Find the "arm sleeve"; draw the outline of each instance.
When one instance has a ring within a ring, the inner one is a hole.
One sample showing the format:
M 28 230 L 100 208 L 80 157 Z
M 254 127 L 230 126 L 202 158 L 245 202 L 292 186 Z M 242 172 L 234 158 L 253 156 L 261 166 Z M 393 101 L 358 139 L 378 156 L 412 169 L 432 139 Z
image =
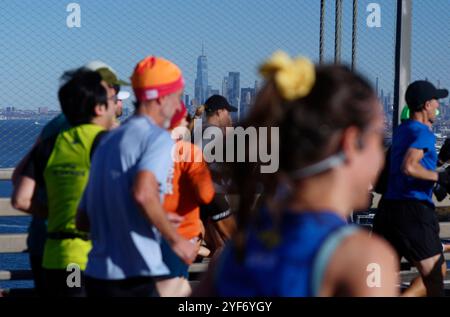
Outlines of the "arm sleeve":
M 434 138 L 432 134 L 425 131 L 420 131 L 422 132 L 418 133 L 415 139 L 410 146 L 410 148 L 413 148 L 417 149 L 422 150 L 425 152 L 432 150 L 434 147 Z
M 36 154 L 38 147 L 37 145 L 32 151 L 29 156 L 23 167 L 23 168 L 20 174 L 21 176 L 25 176 L 35 180 L 36 179 L 35 160 Z
M 44 183 L 44 178 L 43 174 L 46 167 L 56 141 L 57 136 L 56 136 L 44 140 L 39 143 L 32 151 L 30 157 L 28 161 L 25 165 L 21 176 L 26 176 L 31 178 L 35 180 L 38 185 L 42 186 Z
M 191 159 L 189 163 L 188 161 L 189 166 L 188 171 L 189 180 L 195 190 L 196 198 L 199 204 L 209 204 L 212 200 L 215 194 L 214 187 L 210 173 L 208 167 L 206 163 L 203 159 L 201 150 L 196 146 L 192 144 L 191 147 Z M 195 158 L 200 158 L 196 161 Z
M 164 131 L 160 133 L 156 137 L 150 138 L 146 141 L 143 152 L 137 166 L 137 172 L 142 171 L 148 171 L 154 174 L 159 184 L 159 190 L 161 195 L 166 193 L 169 186 L 170 186 L 171 182 L 170 172 L 173 171 L 173 162 L 171 154 L 174 142 L 171 139 L 169 134 Z

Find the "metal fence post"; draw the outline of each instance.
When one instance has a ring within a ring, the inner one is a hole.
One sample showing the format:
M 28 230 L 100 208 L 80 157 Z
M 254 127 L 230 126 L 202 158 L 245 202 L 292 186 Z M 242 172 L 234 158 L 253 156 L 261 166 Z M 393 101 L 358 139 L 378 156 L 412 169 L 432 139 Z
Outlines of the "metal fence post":
M 358 0 L 353 0 L 353 11 L 352 30 L 352 54 L 351 67 L 352 71 L 355 71 L 356 65 L 356 53 L 357 33 L 357 27 L 358 7 Z
M 336 0 L 335 5 L 336 6 L 335 11 L 335 64 L 339 64 L 341 60 L 341 50 L 342 28 L 342 0 Z
M 405 100 L 404 97 L 407 87 L 411 80 L 411 47 L 412 25 L 412 0 L 397 0 L 397 10 L 396 33 L 395 56 L 395 73 L 394 94 L 393 117 L 393 128 L 397 127 L 400 121 L 401 112 L 405 104 Z
M 320 28 L 319 47 L 319 63 L 322 64 L 323 64 L 324 60 L 324 39 L 325 19 L 325 0 L 320 0 Z

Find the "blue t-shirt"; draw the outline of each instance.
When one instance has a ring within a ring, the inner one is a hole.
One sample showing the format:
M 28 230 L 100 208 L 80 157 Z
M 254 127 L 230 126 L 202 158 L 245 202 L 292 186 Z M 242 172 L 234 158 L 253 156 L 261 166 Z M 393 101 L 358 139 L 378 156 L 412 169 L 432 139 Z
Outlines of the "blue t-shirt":
M 355 226 L 347 225 L 347 222 L 336 214 L 331 212 L 307 212 L 295 213 L 291 211 L 285 211 L 280 225 L 277 231 L 278 235 L 271 232 L 272 222 L 268 216 L 263 220 L 258 229 L 254 228 L 249 230 L 245 245 L 245 252 L 242 259 L 238 259 L 234 245 L 230 241 L 225 247 L 217 263 L 217 268 L 214 275 L 214 287 L 218 296 L 236 296 L 243 297 L 266 296 L 297 297 L 319 296 L 323 277 L 331 256 L 344 238 L 356 230 Z M 262 210 L 263 218 L 265 212 Z
M 424 156 L 420 162 L 424 168 L 431 171 L 435 171 L 437 167 L 437 155 L 435 147 L 436 137 L 427 125 L 414 120 L 408 120 L 403 123 L 394 131 L 391 152 L 387 192 L 384 197 L 387 199 L 400 200 L 415 200 L 426 201 L 433 204 L 432 197 L 434 182 L 422 180 L 405 175 L 402 166 L 406 153 L 411 148 L 423 150 Z
M 109 280 L 115 280 L 141 276 L 156 276 L 168 274 L 168 270 L 162 259 L 160 247 L 160 235 L 156 229 L 144 216 L 137 206 L 132 196 L 132 187 L 136 176 L 139 171 L 149 171 L 154 174 L 160 186 L 160 192 L 161 198 L 166 191 L 169 173 L 173 164 L 171 154 L 173 142 L 168 132 L 155 124 L 146 116 L 134 116 L 118 128 L 106 135 L 97 148 L 92 159 L 89 181 L 79 207 L 86 212 L 89 218 L 92 243 L 92 249 L 88 256 L 86 275 L 95 278 Z

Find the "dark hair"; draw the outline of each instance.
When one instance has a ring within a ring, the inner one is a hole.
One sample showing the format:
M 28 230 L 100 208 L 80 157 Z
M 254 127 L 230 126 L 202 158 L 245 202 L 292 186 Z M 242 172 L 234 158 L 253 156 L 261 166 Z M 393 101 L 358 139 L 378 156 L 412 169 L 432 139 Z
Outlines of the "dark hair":
M 353 73 L 345 66 L 330 65 L 316 67 L 316 80 L 314 86 L 307 96 L 291 101 L 284 100 L 278 92 L 273 78 L 268 80 L 258 94 L 247 118 L 240 124 L 243 128 L 252 127 L 279 127 L 279 169 L 275 174 L 264 174 L 260 173 L 261 162 L 254 163 L 248 162 L 234 164 L 225 168 L 232 178 L 234 190 L 240 193 L 239 205 L 237 215 L 238 230 L 234 237 L 234 242 L 241 257 L 245 246 L 245 231 L 251 225 L 256 224 L 258 218 L 256 213 L 255 198 L 259 187 L 264 188 L 259 203 L 270 207 L 275 199 L 279 186 L 294 171 L 315 163 L 341 151 L 340 134 L 347 127 L 354 126 L 362 130 L 366 129 L 373 117 L 375 109 L 371 100 L 375 100 L 376 96 L 370 84 L 360 76 Z M 267 147 L 270 148 L 270 130 Z
M 425 103 L 423 103 L 417 106 L 413 107 L 408 106 L 409 110 L 410 110 L 410 114 L 421 112 L 424 108 L 425 107 Z
M 65 72 L 61 78 L 64 84 L 59 88 L 58 96 L 62 111 L 66 117 L 71 126 L 76 126 L 82 124 L 89 123 L 95 116 L 95 107 L 100 104 L 108 106 L 107 99 L 107 92 L 105 88 L 101 83 L 102 79 L 100 75 L 96 72 L 82 68 Z

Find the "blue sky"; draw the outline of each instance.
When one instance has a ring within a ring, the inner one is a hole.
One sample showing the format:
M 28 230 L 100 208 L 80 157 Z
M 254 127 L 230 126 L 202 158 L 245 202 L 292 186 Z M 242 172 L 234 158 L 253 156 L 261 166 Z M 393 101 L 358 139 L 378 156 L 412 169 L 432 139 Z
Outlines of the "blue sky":
M 83 0 L 73 1 L 53 0 L 1 1 L 0 6 L 1 53 L 0 76 L 3 97 L 0 102 L 0 107 L 12 106 L 33 109 L 46 106 L 54 109 L 58 108 L 57 98 L 58 80 L 63 71 L 80 66 L 93 59 L 103 60 L 117 70 L 121 78 L 128 78 L 137 62 L 145 56 L 153 54 L 171 59 L 181 67 L 187 80 L 186 91 L 192 98 L 197 56 L 201 53 L 202 41 L 205 45 L 209 69 L 209 81 L 213 88 L 220 89 L 222 78 L 230 71 L 239 71 L 241 75 L 241 87 L 253 86 L 257 76 L 257 66 L 276 49 L 283 49 L 291 54 L 308 56 L 317 62 L 319 53 L 319 0 L 120 0 Z M 358 22 L 358 50 L 357 69 L 373 81 L 379 76 L 380 88 L 393 91 L 394 59 L 395 2 L 391 0 L 374 1 L 360 0 Z M 413 23 L 413 79 L 426 77 L 435 82 L 440 78 L 442 87 L 449 84 L 450 61 L 448 57 L 450 50 L 450 29 L 448 25 L 450 10 L 450 1 L 437 0 L 419 1 L 414 2 Z M 326 31 L 325 51 L 327 60 L 332 61 L 334 52 L 334 0 L 327 0 Z M 351 52 L 351 0 L 344 0 L 343 50 L 342 54 L 344 62 L 350 62 Z M 382 28 L 368 28 L 366 24 L 366 7 L 369 2 L 378 2 L 381 6 Z M 81 5 L 81 28 L 67 28 L 66 23 L 66 7 L 71 1 Z

